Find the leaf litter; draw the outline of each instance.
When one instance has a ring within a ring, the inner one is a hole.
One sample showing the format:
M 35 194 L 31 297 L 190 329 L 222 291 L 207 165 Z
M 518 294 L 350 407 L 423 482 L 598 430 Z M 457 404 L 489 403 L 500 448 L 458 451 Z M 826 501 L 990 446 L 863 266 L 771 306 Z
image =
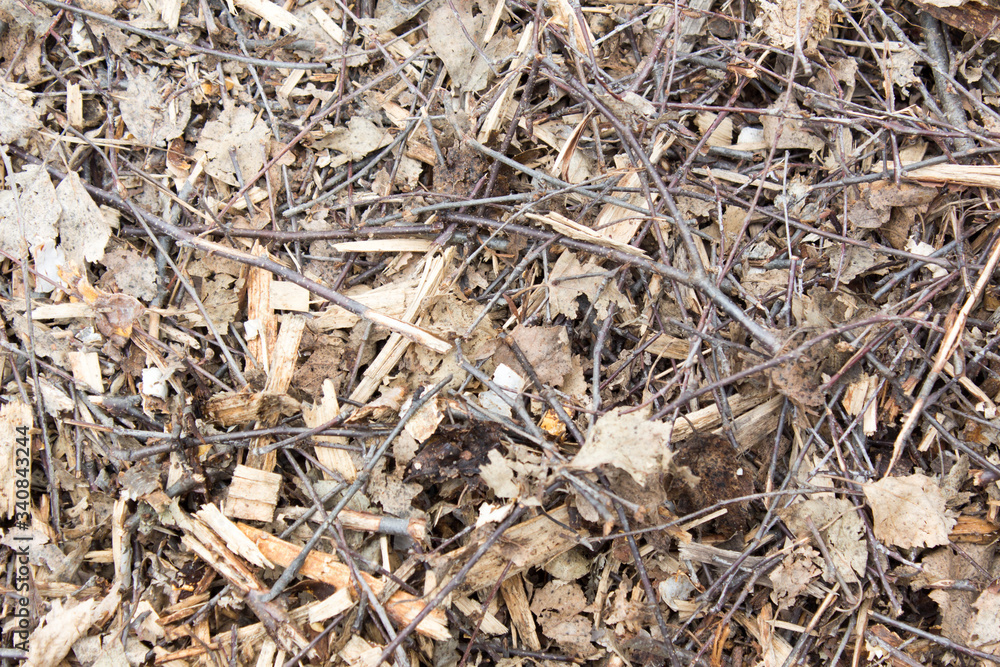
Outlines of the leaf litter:
M 0 141 L 4 142 L 0 194 L 1 310 L 6 331 L 0 411 L 0 559 L 12 584 L 1 617 L 27 609 L 26 626 L 3 626 L 3 656 L 57 664 L 605 665 L 984 664 L 1000 662 L 998 571 L 1000 390 L 996 133 L 1000 95 L 989 4 L 892 2 L 866 5 L 761 0 L 721 5 L 435 0 L 431 1 L 82 3 L 0 1 Z M 28 431 L 28 458 L 14 445 Z

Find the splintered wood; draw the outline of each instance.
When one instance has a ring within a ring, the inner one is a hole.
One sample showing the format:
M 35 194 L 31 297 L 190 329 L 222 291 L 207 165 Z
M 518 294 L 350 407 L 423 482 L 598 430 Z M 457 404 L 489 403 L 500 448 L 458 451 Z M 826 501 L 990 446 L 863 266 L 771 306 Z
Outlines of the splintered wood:
M 355 598 L 359 593 L 352 579 L 351 569 L 329 554 L 314 550 L 308 555 L 299 571 L 299 575 L 329 584 L 338 589 L 348 589 Z M 280 566 L 287 567 L 299 553 L 299 547 L 245 524 L 239 524 L 239 528 L 253 541 L 265 557 Z M 408 624 L 426 607 L 420 599 L 401 591 L 393 594 L 385 604 L 386 610 L 390 617 L 403 627 Z M 443 610 L 435 609 L 417 625 L 417 632 L 440 641 L 451 637 L 447 627 L 447 620 Z M 380 594 L 384 587 L 383 581 L 362 572 L 361 576 L 376 595 Z
M 32 424 L 32 409 L 27 405 L 19 401 L 13 401 L 0 408 L 0 517 L 11 519 L 15 518 L 20 522 L 28 521 L 30 517 L 30 494 L 25 492 L 31 480 L 30 431 Z M 18 478 L 24 480 L 21 485 L 25 490 L 19 503 Z
M 282 480 L 282 475 L 243 465 L 238 465 L 234 471 L 224 509 L 226 516 L 250 520 L 269 522 L 273 519 L 274 511 L 277 504 Z
M 562 506 L 514 526 L 504 534 L 504 548 L 490 550 L 476 563 L 456 589 L 457 594 L 466 595 L 496 584 L 505 570 L 507 579 L 544 563 L 576 546 L 586 532 L 576 533 L 565 528 L 570 519 L 567 507 Z M 449 574 L 454 572 L 464 565 L 465 558 L 475 550 L 475 542 L 470 546 L 431 558 L 440 583 L 445 583 Z

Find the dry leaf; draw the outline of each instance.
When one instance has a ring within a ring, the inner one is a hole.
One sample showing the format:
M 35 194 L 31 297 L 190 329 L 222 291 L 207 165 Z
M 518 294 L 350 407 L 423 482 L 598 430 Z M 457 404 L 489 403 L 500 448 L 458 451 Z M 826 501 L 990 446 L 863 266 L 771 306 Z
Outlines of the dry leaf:
M 488 452 L 489 463 L 480 466 L 480 475 L 482 480 L 494 493 L 498 498 L 516 498 L 519 494 L 519 487 L 514 481 L 514 472 L 501 453 L 494 448 Z
M 553 326 L 535 326 L 527 327 L 520 325 L 511 333 L 511 337 L 524 354 L 542 383 L 555 387 L 560 387 L 572 369 L 570 352 L 569 337 L 565 327 Z M 493 357 L 499 363 L 514 369 L 522 368 L 514 355 L 505 345 L 500 345 Z
M 948 543 L 950 530 L 957 523 L 953 513 L 946 510 L 944 496 L 939 486 L 931 478 L 919 473 L 904 477 L 888 477 L 878 481 L 864 484 L 863 489 L 873 514 L 875 535 L 879 539 L 902 548 L 939 546 Z
M 0 143 L 14 143 L 27 136 L 33 131 L 41 127 L 36 111 L 30 104 L 32 95 L 29 91 L 25 90 L 26 86 L 0 79 Z
M 764 131 L 764 140 L 768 146 L 774 145 L 778 150 L 791 149 L 806 149 L 819 152 L 825 145 L 824 140 L 807 130 L 804 123 L 796 118 L 802 117 L 801 111 L 793 99 L 788 101 L 781 99 L 776 102 L 768 109 L 771 113 L 761 116 L 761 121 Z
M 936 189 L 905 183 L 896 184 L 891 181 L 886 180 L 859 185 L 857 190 L 849 189 L 847 208 L 849 221 L 856 227 L 865 228 L 878 228 L 889 222 L 891 209 L 897 207 L 913 208 L 923 212 L 938 194 Z
M 386 146 L 392 142 L 392 135 L 388 129 L 381 128 L 376 125 L 372 121 L 360 116 L 354 116 L 348 122 L 347 126 L 335 128 L 313 144 L 316 149 L 329 148 L 341 153 L 339 157 L 330 161 L 330 165 L 334 167 L 361 159 L 368 154 Z
M 596 420 L 585 442 L 570 464 L 573 469 L 592 470 L 604 465 L 612 465 L 630 474 L 637 483 L 644 486 L 653 478 L 667 470 L 672 454 L 669 445 L 671 427 L 663 422 L 647 420 L 647 413 L 639 411 L 621 415 L 624 408 L 616 408 Z
M 767 40 L 776 47 L 787 50 L 794 50 L 798 47 L 810 50 L 829 33 L 832 17 L 832 12 L 828 0 L 779 0 L 775 3 L 768 0 L 761 0 L 759 5 L 762 15 L 760 21 Z
M 16 256 L 22 256 L 26 251 L 56 238 L 58 231 L 57 223 L 60 215 L 60 208 L 55 189 L 47 172 L 42 166 L 26 165 L 21 172 L 7 175 L 7 188 L 0 190 L 0 249 Z
M 797 599 L 820 574 L 820 568 L 816 565 L 823 561 L 819 552 L 809 546 L 796 547 L 768 576 L 773 584 L 771 599 L 777 605 L 779 610 L 792 607 Z
M 1000 589 L 995 585 L 983 591 L 973 604 L 977 612 L 970 631 L 970 639 L 972 647 L 1000 656 Z
M 163 81 L 158 81 L 159 73 L 155 68 L 149 73 L 139 72 L 129 76 L 128 88 L 119 101 L 120 112 L 127 128 L 138 141 L 148 146 L 163 146 L 169 141 L 182 135 L 190 119 L 192 98 L 190 91 L 175 91 L 165 76 Z
M 107 269 L 100 284 L 106 291 L 118 291 L 146 302 L 151 301 L 157 294 L 156 260 L 150 256 L 144 257 L 129 246 L 120 246 L 106 253 L 101 262 Z
M 585 296 L 595 307 L 599 318 L 606 317 L 610 305 L 613 301 L 621 312 L 630 313 L 633 309 L 631 303 L 618 289 L 614 281 L 595 274 L 608 273 L 592 260 L 585 265 L 581 264 L 574 253 L 565 251 L 558 259 L 550 272 L 549 287 L 549 297 L 554 313 L 562 313 L 571 319 L 575 319 L 579 313 L 578 297 Z
M 841 498 L 808 499 L 778 512 L 790 530 L 799 538 L 813 538 L 812 533 L 807 524 L 807 519 L 811 519 L 814 525 L 826 542 L 833 563 L 844 580 L 851 583 L 859 581 L 859 576 L 864 575 L 868 554 L 867 546 L 863 538 L 863 524 L 855 506 L 849 500 Z M 837 579 L 823 561 L 824 579 L 832 583 Z
M 222 113 L 217 120 L 206 122 L 196 149 L 207 153 L 206 173 L 235 187 L 239 186 L 229 149 L 235 149 L 238 164 L 244 178 L 252 178 L 262 168 L 265 158 L 266 139 L 269 132 L 265 123 L 247 106 L 229 105 Z
M 84 187 L 80 178 L 75 172 L 70 172 L 55 190 L 56 196 L 61 208 L 61 214 L 59 220 L 59 245 L 65 253 L 67 260 L 74 264 L 82 266 L 87 262 L 94 262 L 103 258 L 105 247 L 111 235 L 111 227 L 101 210 Z
M 488 16 L 482 15 L 472 16 L 469 0 L 443 3 L 432 11 L 427 24 L 428 43 L 444 64 L 453 81 L 462 91 L 480 91 L 486 86 L 489 68 L 467 36 L 466 32 L 478 43 L 484 33 Z

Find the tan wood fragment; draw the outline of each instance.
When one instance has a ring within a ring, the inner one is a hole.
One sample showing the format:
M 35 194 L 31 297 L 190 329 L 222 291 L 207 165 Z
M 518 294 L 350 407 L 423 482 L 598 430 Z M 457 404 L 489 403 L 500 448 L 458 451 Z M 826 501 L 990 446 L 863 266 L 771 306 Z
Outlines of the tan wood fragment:
M 972 187 L 982 187 L 995 188 L 1000 187 L 1000 165 L 978 165 L 940 164 L 909 170 L 903 177 L 907 179 L 930 185 L 952 185 Z
M 236 465 L 224 508 L 224 514 L 230 517 L 267 522 L 271 522 L 278 499 L 282 475 L 243 465 Z
M 279 102 L 286 110 L 291 108 L 289 100 L 289 96 L 301 80 L 305 75 L 307 71 L 299 69 L 291 71 L 286 77 L 283 83 L 276 91 Z
M 26 480 L 23 484 L 29 483 L 31 478 L 31 451 L 29 430 L 32 426 L 32 411 L 30 406 L 18 400 L 14 400 L 0 408 L 0 517 L 14 519 L 19 523 L 30 523 L 30 496 L 25 493 L 22 502 L 18 504 L 17 481 L 20 477 Z
M 687 359 L 691 349 L 691 343 L 689 340 L 670 336 L 665 334 L 661 334 L 650 343 L 646 350 L 653 355 L 668 359 L 683 361 Z M 711 350 L 705 349 L 706 354 Z
M 155 664 L 163 664 L 178 660 L 186 660 L 203 655 L 209 651 L 219 650 L 224 647 L 228 650 L 231 645 L 231 631 L 227 630 L 215 635 L 212 641 L 182 649 L 156 658 Z M 240 656 L 248 660 L 255 659 L 259 649 L 257 645 L 268 638 L 267 631 L 263 623 L 257 623 L 237 628 L 237 644 L 240 648 Z M 297 625 L 307 621 L 310 610 L 319 602 L 310 602 L 286 613 L 290 623 Z
M 530 47 L 534 26 L 533 22 L 529 22 L 522 31 L 519 43 L 516 51 L 517 55 L 508 68 L 503 81 L 499 84 L 503 92 L 487 113 L 486 117 L 477 136 L 480 142 L 487 143 L 491 140 L 492 135 L 505 125 L 505 119 L 512 117 L 515 104 L 514 97 L 522 73 L 522 69 L 533 51 Z
M 390 667 L 388 663 L 384 662 L 378 663 L 378 660 L 383 650 L 382 646 L 371 642 L 357 635 L 353 635 L 340 651 L 338 655 L 349 667 Z
M 359 594 L 353 582 L 350 569 L 330 554 L 313 550 L 307 557 L 299 572 L 301 576 L 328 583 L 338 589 L 348 589 L 355 598 Z M 269 560 L 282 567 L 287 567 L 300 551 L 299 547 L 248 525 L 240 523 L 239 527 L 258 547 Z M 385 605 L 386 610 L 391 619 L 403 627 L 425 608 L 424 602 L 404 592 L 397 592 L 389 598 Z M 437 640 L 450 639 L 445 612 L 440 609 L 434 609 L 417 627 L 417 632 Z M 384 586 L 382 581 L 362 572 L 361 576 L 376 595 L 380 594 Z
M 287 316 L 283 321 L 274 346 L 270 367 L 264 391 L 269 394 L 278 395 L 285 395 L 291 383 L 298 357 L 298 351 L 306 322 L 301 316 Z M 268 471 L 273 470 L 276 464 L 277 452 L 273 450 L 262 454 L 257 454 L 252 451 L 247 455 L 246 465 Z M 277 423 L 277 416 L 267 419 L 258 420 L 257 428 L 267 428 Z M 255 438 L 251 445 L 251 449 L 264 446 L 270 442 L 270 438 Z
M 676 421 L 673 425 L 671 436 L 671 441 L 678 441 L 686 439 L 696 432 L 705 432 L 719 427 L 722 422 L 719 407 L 715 404 L 695 411 Z M 753 395 L 737 395 L 729 398 L 729 407 L 734 416 L 739 416 L 764 402 L 767 397 L 761 394 Z
M 247 278 L 247 322 L 253 321 L 258 333 L 255 337 L 248 337 L 247 347 L 265 373 L 269 373 L 269 351 L 273 348 L 277 334 L 277 321 L 270 303 L 270 285 L 273 279 L 273 274 L 267 270 L 249 267 Z M 267 250 L 257 242 L 250 251 L 252 255 L 260 257 L 269 257 Z M 248 358 L 245 370 L 249 372 L 254 366 L 253 361 Z
M 80 83 L 69 83 L 66 88 L 66 104 L 67 118 L 69 125 L 78 129 L 82 129 L 84 124 L 83 105 L 83 101 Z
M 527 597 L 522 576 L 518 574 L 505 580 L 501 585 L 500 592 L 506 604 L 511 621 L 522 643 L 530 649 L 536 651 L 541 650 L 541 645 L 537 635 L 536 625 Z
M 253 543 L 231 520 L 224 515 L 214 503 L 209 503 L 204 505 L 196 512 L 196 516 L 224 540 L 229 549 L 251 563 L 259 567 L 274 568 L 273 564 L 264 557 Z
M 481 615 L 482 619 L 478 626 L 480 631 L 488 635 L 495 636 L 506 634 L 509 629 L 502 623 L 487 609 L 483 609 L 483 604 L 473 599 L 466 597 L 459 597 L 454 600 L 454 605 L 461 613 L 470 618 L 477 621 Z
M 343 45 L 345 38 L 344 30 L 336 23 L 322 7 L 314 6 L 311 13 L 321 28 L 339 45 Z
M 549 226 L 555 231 L 568 237 L 593 243 L 639 257 L 647 257 L 645 252 L 635 247 L 612 238 L 603 237 L 599 232 L 580 224 L 556 212 L 550 212 L 544 215 L 539 215 L 527 212 L 525 216 Z
M 319 623 L 346 611 L 355 604 L 348 590 L 346 589 L 340 589 L 333 594 L 313 605 L 310 611 L 308 618 L 310 623 Z
M 32 304 L 32 320 L 41 321 L 56 319 L 66 319 L 95 317 L 94 306 L 84 301 L 76 301 L 54 304 Z M 24 301 L 20 300 L 16 307 L 21 312 L 25 311 Z
M 781 407 L 784 401 L 784 396 L 778 395 L 738 416 L 733 420 L 732 427 L 735 434 L 735 438 L 742 452 L 746 452 L 755 445 L 760 443 L 769 438 L 773 440 L 774 434 L 778 424 Z
M 234 0 L 237 6 L 261 18 L 284 31 L 288 32 L 302 27 L 302 21 L 297 17 L 278 5 L 268 0 Z
M 407 306 L 412 300 L 420 279 L 405 279 L 367 291 L 349 291 L 345 294 L 363 306 L 392 317 L 402 317 L 406 310 Z M 316 331 L 325 331 L 353 327 L 360 321 L 360 317 L 341 308 L 332 305 L 328 310 L 309 323 L 310 329 Z
M 411 239 L 401 238 L 399 239 L 377 239 L 341 242 L 333 244 L 335 250 L 339 252 L 382 252 L 389 253 L 412 252 L 429 252 L 433 247 L 433 239 Z
M 394 369 L 412 341 L 397 333 L 393 333 L 365 372 L 362 379 L 350 396 L 351 400 L 361 404 L 367 402 L 381 384 L 384 377 Z M 436 293 L 442 281 L 446 269 L 454 255 L 454 248 L 449 248 L 439 255 L 427 255 L 424 259 L 424 271 L 414 299 L 408 306 L 402 320 L 407 323 L 416 322 L 426 299 Z
M 310 304 L 310 295 L 309 291 L 302 287 L 293 283 L 285 281 L 272 281 L 270 288 L 270 300 L 273 306 L 277 310 L 281 310 L 301 312 L 309 312 Z
M 278 653 L 278 647 L 269 637 L 265 637 L 262 642 L 256 662 L 254 667 L 274 667 Z M 282 653 L 282 661 L 285 655 Z
M 316 406 L 303 406 L 302 414 L 306 427 L 315 428 L 332 420 L 339 415 L 340 409 L 333 382 L 328 378 L 323 381 L 322 387 L 323 397 Z M 340 475 L 349 483 L 353 482 L 357 476 L 357 469 L 349 452 L 339 448 L 316 446 L 315 451 L 317 459 L 331 471 Z M 348 438 L 341 436 L 314 436 L 315 441 L 336 444 L 347 444 Z M 327 478 L 333 477 L 324 472 Z
M 290 416 L 296 414 L 300 409 L 299 403 L 286 394 L 273 394 L 260 392 L 255 394 L 235 393 L 223 393 L 213 396 L 206 402 L 205 409 L 209 418 L 225 427 L 249 424 L 257 421 L 264 422 L 274 422 L 282 416 Z
M 505 579 L 542 564 L 574 547 L 585 534 L 572 532 L 557 523 L 567 524 L 570 520 L 567 506 L 562 506 L 521 523 L 506 531 L 502 539 L 503 546 L 489 550 L 471 569 L 465 579 L 455 590 L 457 596 L 465 595 L 495 585 L 508 564 L 512 563 Z M 438 570 L 456 571 L 463 565 L 468 555 L 474 551 L 476 545 L 472 544 L 433 558 L 430 563 Z M 442 583 L 447 583 L 448 577 L 439 577 Z
M 167 510 L 175 525 L 184 532 L 181 542 L 225 578 L 266 626 L 272 628 L 270 635 L 284 650 L 300 650 L 308 645 L 307 641 L 290 620 L 287 612 L 277 605 L 259 600 L 255 595 L 264 592 L 265 588 L 256 576 L 216 533 L 197 517 L 190 516 L 180 509 L 176 502 L 172 502 Z M 204 639 L 207 644 L 210 638 L 206 635 Z
M 418 542 L 426 543 L 427 536 L 427 520 L 423 518 L 401 518 L 343 509 L 337 517 L 344 527 L 351 530 L 398 535 L 405 535 Z M 278 516 L 294 519 L 298 519 L 306 513 L 307 509 L 303 507 L 289 507 L 282 509 Z M 314 514 L 311 519 L 318 523 L 319 517 Z

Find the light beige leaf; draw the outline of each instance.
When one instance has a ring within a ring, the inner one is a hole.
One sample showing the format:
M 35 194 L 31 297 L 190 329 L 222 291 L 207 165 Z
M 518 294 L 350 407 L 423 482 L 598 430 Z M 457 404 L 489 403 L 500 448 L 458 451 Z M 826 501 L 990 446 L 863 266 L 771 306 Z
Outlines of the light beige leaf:
M 808 526 L 807 520 L 811 519 L 814 525 L 826 542 L 834 565 L 846 582 L 857 582 L 865 570 L 868 552 L 863 538 L 863 524 L 853 503 L 842 498 L 807 499 L 778 512 L 790 530 L 799 538 L 812 538 L 812 532 Z M 835 573 L 829 572 L 824 562 L 824 579 L 830 582 L 835 581 Z
M 481 91 L 486 85 L 490 69 L 468 37 L 479 42 L 485 30 L 487 19 L 485 15 L 472 16 L 468 1 L 455 0 L 454 3 L 443 3 L 431 12 L 427 25 L 428 41 L 431 47 L 444 64 L 454 83 L 463 91 Z
M 801 120 L 797 120 L 802 116 L 799 106 L 793 101 L 778 100 L 769 108 L 770 114 L 761 117 L 765 141 L 768 146 L 774 145 L 778 150 L 789 149 L 806 149 L 816 151 L 821 150 L 825 144 L 824 140 L 809 131 Z
M 104 215 L 85 188 L 78 174 L 71 171 L 56 189 L 56 195 L 62 210 L 59 221 L 60 245 L 70 262 L 81 265 L 102 259 L 106 245 L 111 235 L 111 227 Z
M 247 106 L 229 105 L 216 120 L 206 123 L 197 146 L 197 151 L 203 151 L 208 155 L 205 170 L 208 174 L 235 187 L 238 185 L 232 160 L 229 152 L 231 148 L 235 149 L 238 163 L 244 179 L 252 178 L 263 167 L 265 156 L 264 148 L 267 144 L 268 130 L 265 123 Z
M 42 127 L 36 112 L 30 103 L 32 95 L 23 86 L 0 79 L 0 143 L 13 143 L 29 135 L 32 131 Z
M 997 586 L 993 586 L 983 591 L 973 604 L 977 611 L 971 630 L 971 639 L 974 647 L 1000 656 L 1000 590 L 997 590 Z
M 159 82 L 155 69 L 151 75 L 141 71 L 129 77 L 128 87 L 119 104 L 122 117 L 128 129 L 138 141 L 149 146 L 162 146 L 168 141 L 180 136 L 184 131 L 190 118 L 192 95 L 186 91 L 177 92 L 167 81 Z
M 808 545 L 796 548 L 768 575 L 773 585 L 771 600 L 778 605 L 779 610 L 792 607 L 796 600 L 820 574 L 820 569 L 816 563 L 823 562 L 819 552 Z
M 57 223 L 60 211 L 55 189 L 46 170 L 38 165 L 26 165 L 22 171 L 8 176 L 7 188 L 0 191 L 0 249 L 17 256 L 21 255 L 24 251 L 56 238 L 58 232 Z
M 342 154 L 335 159 L 331 160 L 331 166 L 338 166 L 352 160 L 359 160 L 370 153 L 387 145 L 392 142 L 392 136 L 388 129 L 380 128 L 370 120 L 359 116 L 351 117 L 347 127 L 338 127 L 314 144 L 314 148 L 330 148 Z
M 493 449 L 488 452 L 489 463 L 480 466 L 480 475 L 483 482 L 495 493 L 498 498 L 516 498 L 519 494 L 519 487 L 514 481 L 514 471 L 499 451 Z
M 832 13 L 829 0 L 762 0 L 759 4 L 761 13 L 760 21 L 767 40 L 773 45 L 781 49 L 792 50 L 797 47 L 812 48 L 829 32 L 832 19 Z
M 569 337 L 565 327 L 555 326 L 519 326 L 511 333 L 511 337 L 527 358 L 541 382 L 556 387 L 560 387 L 572 369 Z M 514 355 L 506 346 L 500 345 L 494 357 L 498 364 L 504 364 L 513 370 L 522 368 Z
M 903 548 L 922 546 L 936 546 L 947 544 L 950 530 L 956 523 L 954 516 L 946 510 L 944 496 L 939 486 L 931 478 L 918 473 L 905 477 L 890 477 L 863 485 L 863 490 L 873 514 L 875 535 L 878 539 Z
M 645 486 L 650 479 L 668 468 L 672 454 L 669 445 L 671 426 L 662 422 L 649 420 L 644 412 L 639 411 L 621 415 L 623 408 L 616 408 L 598 419 L 588 435 L 585 443 L 569 465 L 574 468 L 582 470 L 592 470 L 604 465 L 612 465 L 628 473 L 639 484 Z
M 595 262 L 589 260 L 587 264 L 581 264 L 574 253 L 566 250 L 556 262 L 549 275 L 549 298 L 553 309 L 571 319 L 578 317 L 579 305 L 576 298 L 583 295 L 592 303 L 596 303 L 596 309 L 599 318 L 605 318 L 612 301 L 616 304 L 620 312 L 630 313 L 634 308 L 627 298 L 620 292 L 613 280 L 607 280 L 599 274 L 608 272 Z

